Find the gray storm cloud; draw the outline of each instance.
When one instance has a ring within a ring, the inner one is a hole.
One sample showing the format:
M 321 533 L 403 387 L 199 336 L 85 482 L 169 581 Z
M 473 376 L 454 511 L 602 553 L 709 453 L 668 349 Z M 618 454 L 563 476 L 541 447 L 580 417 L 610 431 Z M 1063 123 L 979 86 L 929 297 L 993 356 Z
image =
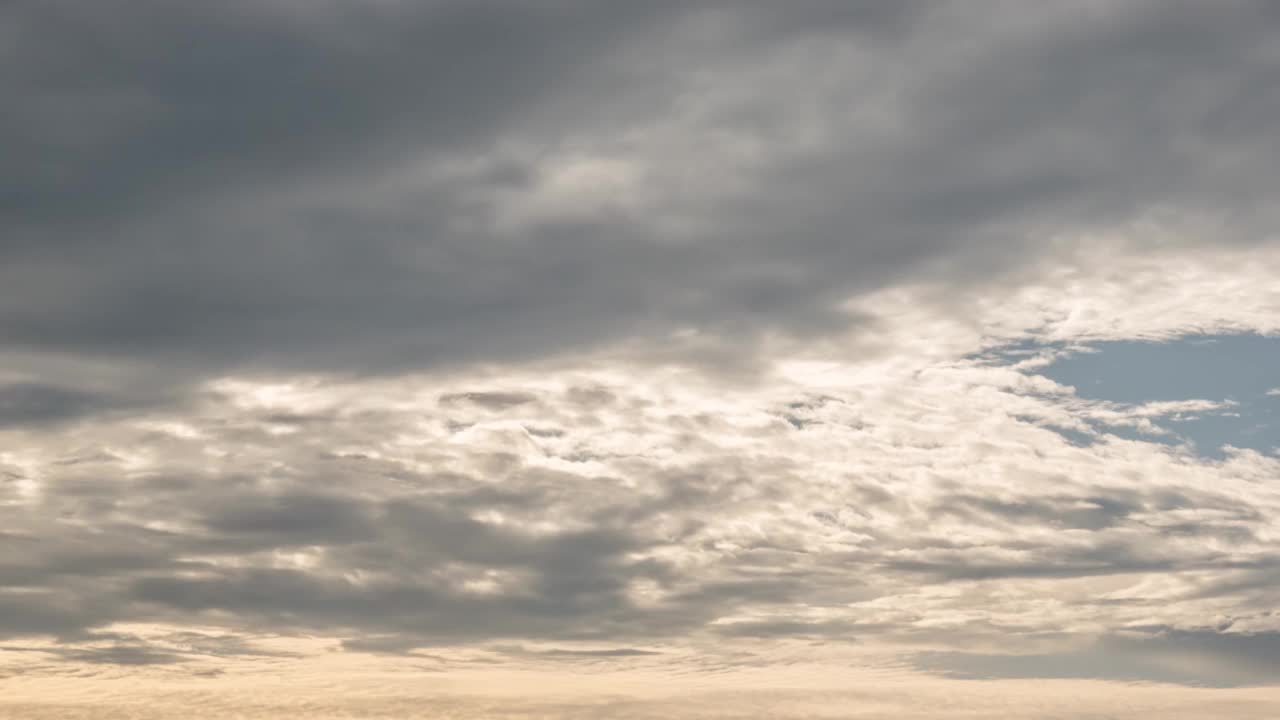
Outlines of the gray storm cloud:
M 1278 165 L 1271 124 L 1277 108 L 1274 7 L 1267 3 L 1087 3 L 1031 9 L 1008 4 L 806 3 L 785 12 L 771 4 L 557 3 L 227 3 L 204 7 L 154 3 L 16 2 L 3 8 L 4 181 L 0 336 L 7 353 L 160 366 L 181 382 L 215 367 L 319 368 L 360 372 L 502 357 L 529 357 L 691 326 L 738 343 L 772 328 L 805 336 L 845 324 L 831 306 L 849 294 L 927 273 L 964 286 L 1048 251 L 1048 239 L 1168 210 L 1230 218 L 1229 242 L 1259 241 L 1272 212 L 1263 201 Z

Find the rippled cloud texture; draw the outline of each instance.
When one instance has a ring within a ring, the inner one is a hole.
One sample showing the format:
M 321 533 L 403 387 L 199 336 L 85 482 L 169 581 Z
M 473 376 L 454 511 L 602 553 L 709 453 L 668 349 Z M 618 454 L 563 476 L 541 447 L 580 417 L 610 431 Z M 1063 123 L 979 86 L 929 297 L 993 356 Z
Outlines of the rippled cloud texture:
M 1280 7 L 1266 2 L 562 2 L 263 0 L 209 3 L 18 1 L 0 5 L 0 545 L 0 717 L 917 718 L 1274 718 L 1280 711 L 1280 254 L 1274 187 L 1280 186 Z

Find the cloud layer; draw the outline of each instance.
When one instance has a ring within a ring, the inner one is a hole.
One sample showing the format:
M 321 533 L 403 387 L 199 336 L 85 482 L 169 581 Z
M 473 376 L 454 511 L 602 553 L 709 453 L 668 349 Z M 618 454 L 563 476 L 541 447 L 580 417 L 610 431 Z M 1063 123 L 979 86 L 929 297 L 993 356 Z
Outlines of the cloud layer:
M 1271 3 L 1083 2 L 1034 8 L 1023 3 L 775 3 L 231 2 L 201 6 L 53 1 L 0 7 L 0 133 L 11 140 L 0 197 L 0 669 L 36 687 L 81 678 L 181 683 L 291 666 L 326 677 L 399 668 L 445 675 L 505 671 L 722 679 L 803 667 L 839 688 L 838 667 L 944 694 L 973 678 L 998 679 L 1029 717 L 1051 715 L 1016 687 L 1018 679 L 1215 686 L 1204 707 L 1253 712 L 1275 697 L 1240 689 L 1279 681 L 1277 436 L 1206 449 L 1181 441 L 1178 422 L 1241 413 L 1241 398 L 1186 394 L 1150 401 L 1100 396 L 1051 380 L 1053 362 L 1115 341 L 1186 342 L 1190 336 L 1280 335 L 1280 247 L 1275 243 L 1277 12 Z M 491 717 L 574 716 L 604 711 L 581 698 L 558 707 L 493 705 Z M 906 692 L 866 703 L 914 717 Z M 666 712 L 641 703 L 618 717 Z
M 786 14 L 766 3 L 646 4 L 625 8 L 583 4 L 239 2 L 198 9 L 151 2 L 126 6 L 18 2 L 5 7 L 5 135 L 13 140 L 5 202 L 0 336 L 9 355 L 60 353 L 187 374 L 232 365 L 362 371 L 536 355 L 691 327 L 741 342 L 770 329 L 804 337 L 844 321 L 830 307 L 851 294 L 928 272 L 960 286 L 1045 255 L 1051 240 L 1171 211 L 1223 225 L 1220 242 L 1253 243 L 1271 236 L 1267 195 L 1278 165 L 1269 125 L 1279 98 L 1270 4 L 1082 3 L 1063 8 L 819 2 Z

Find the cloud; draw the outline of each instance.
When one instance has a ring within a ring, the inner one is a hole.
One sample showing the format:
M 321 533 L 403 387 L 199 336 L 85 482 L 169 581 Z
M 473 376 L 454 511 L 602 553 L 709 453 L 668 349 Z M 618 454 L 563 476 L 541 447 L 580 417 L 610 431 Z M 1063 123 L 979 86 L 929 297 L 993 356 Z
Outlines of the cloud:
M 21 427 L 66 421 L 111 409 L 119 403 L 111 398 L 75 389 L 37 383 L 10 383 L 0 386 L 0 426 Z
M 1265 50 L 1274 16 L 1264 3 L 1211 12 L 1160 3 L 1037 9 L 820 3 L 782 15 L 764 4 L 650 4 L 635 8 L 471 2 L 366 6 L 241 3 L 182 14 L 157 2 L 108 11 L 67 3 L 10 5 L 4 13 L 17 38 L 6 44 L 7 133 L 19 148 L 7 201 L 0 338 L 14 355 L 66 355 L 164 376 L 183 386 L 218 367 L 371 371 L 545 355 L 635 336 L 657 338 L 689 327 L 739 348 L 721 356 L 749 360 L 748 341 L 762 333 L 827 334 L 850 321 L 833 307 L 854 293 L 928 275 L 960 286 L 1053 254 L 1052 238 L 1132 222 L 1169 207 L 1192 219 L 1233 218 L 1209 244 L 1261 241 L 1270 218 L 1255 189 L 1271 185 L 1272 58 Z
M 550 364 L 371 378 L 328 375 L 223 378 L 206 384 L 189 406 L 153 406 L 79 429 L 83 451 L 68 447 L 54 434 L 27 434 L 22 451 L 4 456 L 22 480 L 6 526 L 27 542 L 0 567 L 13 593 L 8 634 L 53 636 L 75 650 L 93 633 L 138 623 L 211 627 L 247 641 L 271 633 L 320 634 L 355 652 L 433 654 L 496 643 L 587 654 L 624 646 L 674 656 L 775 640 L 831 643 L 861 652 L 923 652 L 940 663 L 967 652 L 999 658 L 1027 651 L 1028 638 L 1060 636 L 1077 643 L 1142 623 L 1197 637 L 1209 617 L 1245 634 L 1275 632 L 1265 597 L 1274 568 L 1270 520 L 1275 504 L 1260 481 L 1275 472 L 1274 456 L 1240 450 L 1215 460 L 1155 441 L 1118 437 L 1105 429 L 1218 405 L 1203 402 L 1128 405 L 1086 399 L 1036 373 L 1044 366 L 987 352 L 1018 337 L 1034 339 L 1081 292 L 1103 298 L 1127 272 L 1085 266 L 1068 286 L 1037 281 L 1040 305 L 982 301 L 984 327 L 928 301 L 881 302 L 871 321 L 837 345 L 784 345 L 767 377 L 725 379 L 692 366 L 617 361 L 613 351 Z M 1267 316 L 1265 294 L 1215 308 L 1222 327 Z M 1269 267 L 1256 251 L 1241 251 L 1240 265 L 1205 269 L 1195 282 L 1212 288 L 1222 273 Z M 1103 420 L 1089 445 L 1076 444 L 1045 427 Z M 1137 295 L 1116 305 L 1115 323 L 1143 311 Z M 1194 249 L 1172 249 L 1163 264 L 1174 267 Z M 921 327 L 929 328 L 926 352 L 916 352 Z M 1233 684 L 1229 662 L 1213 682 Z M 1048 673 L 1059 659 L 1024 666 Z M 987 290 L 1024 296 L 1030 288 Z
M 183 661 L 182 657 L 176 654 L 160 652 L 144 647 L 140 647 L 125 645 L 118 645 L 109 648 L 82 650 L 67 650 L 60 653 L 65 660 L 94 664 L 137 665 L 169 664 Z
M 1280 261 L 1267 189 L 1276 186 L 1274 7 L 1242 1 L 1209 11 L 1187 3 L 805 3 L 782 12 L 773 3 L 235 2 L 181 9 L 153 1 L 113 8 L 58 0 L 0 8 L 1 132 L 15 140 L 0 195 L 0 628 L 14 653 L 4 672 L 49 689 L 72 674 L 144 684 L 302 675 L 380 684 L 383 672 L 476 672 L 486 693 L 570 666 L 604 677 L 687 677 L 748 687 L 849 687 L 831 668 L 865 670 L 868 688 L 899 675 L 945 699 L 959 677 L 1078 679 L 1066 699 L 1093 680 L 1241 687 L 1274 683 L 1278 456 L 1265 441 L 1212 454 L 1180 439 L 1186 418 L 1239 412 L 1249 400 L 1206 391 L 1166 397 L 1098 397 L 1054 369 L 1106 344 L 1280 334 Z M 685 716 L 660 703 L 539 705 L 534 698 L 494 714 Z M 709 716 L 834 707 L 827 697 L 697 704 Z M 399 714 L 423 693 L 417 684 L 404 697 L 344 698 L 333 714 Z M 864 707 L 882 715 L 929 717 L 939 710 L 897 690 Z M 245 715 L 278 713 L 296 698 L 266 696 Z M 477 706 L 439 697 L 437 716 Z M 189 706 L 221 711 L 210 694 Z
M 1250 634 L 1208 631 L 1167 631 L 1150 634 L 1119 634 L 1106 637 L 1084 649 L 1055 653 L 1024 655 L 988 655 L 960 652 L 924 654 L 916 659 L 922 667 L 955 676 L 990 678 L 1101 678 L 1117 680 L 1174 683 L 1207 686 L 1270 685 L 1277 681 L 1277 673 L 1273 670 L 1280 647 L 1280 636 L 1274 633 Z

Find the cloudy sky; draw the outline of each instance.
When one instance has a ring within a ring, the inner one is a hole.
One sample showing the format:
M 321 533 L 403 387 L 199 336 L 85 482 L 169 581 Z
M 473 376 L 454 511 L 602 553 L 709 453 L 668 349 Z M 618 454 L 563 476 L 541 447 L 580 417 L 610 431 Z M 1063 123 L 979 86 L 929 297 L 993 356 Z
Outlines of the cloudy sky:
M 1280 4 L 1239 0 L 547 2 L 471 0 L 9 0 L 0 14 L 0 718 L 547 718 L 1251 719 L 1280 716 L 1280 123 Z

